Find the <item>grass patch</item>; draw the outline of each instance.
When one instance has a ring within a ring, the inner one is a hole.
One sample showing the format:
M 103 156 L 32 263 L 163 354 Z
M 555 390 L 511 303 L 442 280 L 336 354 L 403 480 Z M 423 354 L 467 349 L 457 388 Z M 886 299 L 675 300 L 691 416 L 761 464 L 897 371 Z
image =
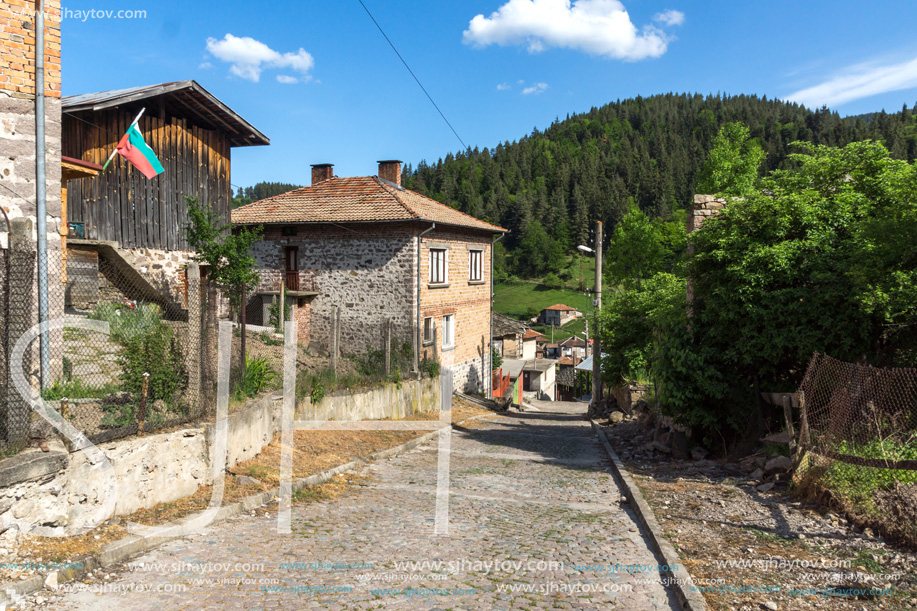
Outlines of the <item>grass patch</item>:
M 69 399 L 103 398 L 120 390 L 119 384 L 113 383 L 109 383 L 98 385 L 92 385 L 84 383 L 80 378 L 76 378 L 69 381 L 61 381 L 55 382 L 50 386 L 42 391 L 42 398 L 49 401 L 58 401 L 65 397 Z

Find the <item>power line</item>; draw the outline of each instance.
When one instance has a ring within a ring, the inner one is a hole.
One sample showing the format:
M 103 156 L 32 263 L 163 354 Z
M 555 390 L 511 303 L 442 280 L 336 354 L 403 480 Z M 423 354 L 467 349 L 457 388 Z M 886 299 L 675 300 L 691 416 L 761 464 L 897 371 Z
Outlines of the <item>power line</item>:
M 448 120 L 430 95 L 391 41 L 362 0 L 358 0 L 361 5 L 403 64 L 434 107 L 462 145 L 463 149 L 468 148 L 455 129 Z

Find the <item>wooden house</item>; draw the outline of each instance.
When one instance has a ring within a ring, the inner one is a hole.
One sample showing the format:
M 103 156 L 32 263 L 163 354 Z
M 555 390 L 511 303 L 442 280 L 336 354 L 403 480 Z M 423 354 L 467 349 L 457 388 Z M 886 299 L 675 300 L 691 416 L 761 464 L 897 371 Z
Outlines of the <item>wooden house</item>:
M 93 178 L 69 181 L 62 229 L 67 235 L 67 266 L 73 268 L 68 284 L 68 305 L 90 308 L 99 287 L 93 286 L 93 270 L 100 258 L 108 260 L 119 277 L 130 278 L 130 286 L 119 290 L 140 290 L 140 294 L 126 297 L 156 300 L 157 293 L 170 309 L 180 293 L 181 274 L 191 255 L 183 229 L 188 222 L 186 195 L 208 204 L 229 224 L 231 201 L 231 150 L 236 147 L 267 145 L 270 139 L 193 80 L 63 97 L 62 104 L 62 153 L 69 158 L 102 165 L 141 109 L 146 109 L 138 124 L 141 132 L 165 169 L 163 173 L 149 180 L 118 154 L 105 172 Z M 88 286 L 73 287 L 73 282 L 90 282 Z M 104 286 L 104 269 L 97 281 Z

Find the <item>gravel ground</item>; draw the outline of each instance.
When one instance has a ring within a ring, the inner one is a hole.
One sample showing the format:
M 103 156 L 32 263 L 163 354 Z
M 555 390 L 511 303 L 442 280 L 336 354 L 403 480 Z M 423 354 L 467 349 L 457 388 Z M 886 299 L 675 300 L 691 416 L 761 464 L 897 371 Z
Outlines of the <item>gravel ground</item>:
M 748 473 L 764 465 L 764 453 L 733 463 L 703 459 L 678 460 L 652 447 L 655 430 L 642 427 L 635 417 L 626 417 L 619 424 L 603 426 L 612 445 L 630 471 L 711 609 L 745 611 L 761 609 L 894 610 L 917 609 L 917 554 L 893 547 L 867 529 L 860 530 L 838 514 L 792 497 L 788 481 L 763 482 L 762 473 Z

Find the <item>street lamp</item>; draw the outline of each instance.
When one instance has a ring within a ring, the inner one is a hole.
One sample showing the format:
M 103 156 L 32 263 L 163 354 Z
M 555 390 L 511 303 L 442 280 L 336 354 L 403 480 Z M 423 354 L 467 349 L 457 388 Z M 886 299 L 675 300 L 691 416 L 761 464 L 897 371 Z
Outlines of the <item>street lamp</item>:
M 588 246 L 583 245 L 579 245 L 578 244 L 577 249 L 585 253 L 593 253 L 594 249 L 588 247 Z

